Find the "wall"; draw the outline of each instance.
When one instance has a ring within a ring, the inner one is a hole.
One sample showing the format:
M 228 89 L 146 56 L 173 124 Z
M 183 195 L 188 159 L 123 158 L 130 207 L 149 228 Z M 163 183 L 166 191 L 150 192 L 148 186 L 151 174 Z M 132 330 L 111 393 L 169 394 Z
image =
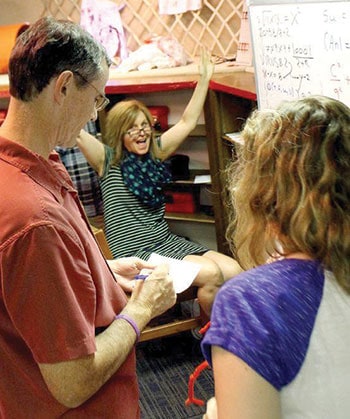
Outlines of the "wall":
M 0 25 L 5 25 L 14 23 L 27 22 L 31 23 L 38 19 L 42 14 L 44 10 L 44 3 L 40 0 L 0 0 Z
M 199 55 L 201 45 L 203 45 L 215 54 L 221 56 L 226 56 L 235 54 L 237 49 L 240 27 L 240 12 L 243 6 L 243 0 L 202 0 L 202 7 L 200 10 L 176 15 L 166 15 L 160 16 L 158 13 L 158 0 L 127 0 L 129 1 L 117 0 L 122 4 L 126 5 L 121 12 L 122 18 L 126 32 L 127 37 L 128 47 L 133 50 L 143 43 L 144 39 L 153 33 L 160 35 L 173 35 L 184 47 L 187 53 L 191 56 Z
M 200 46 L 204 46 L 216 55 L 227 57 L 236 54 L 239 39 L 241 14 L 244 0 L 202 0 L 202 7 L 199 11 L 188 12 L 176 15 L 158 15 L 158 0 L 112 0 L 117 4 L 124 5 L 121 11 L 122 20 L 126 35 L 128 49 L 132 51 L 139 47 L 150 34 L 167 35 L 173 35 L 185 47 L 186 51 L 191 57 L 199 55 Z M 16 23 L 20 21 L 27 21 L 32 22 L 42 15 L 52 15 L 58 18 L 69 18 L 75 21 L 79 21 L 81 0 L 0 0 L 1 13 L 0 18 L 0 24 Z
M 143 37 L 152 32 L 158 31 L 158 35 L 172 33 L 188 47 L 187 52 L 192 54 L 197 53 L 197 48 L 202 44 L 215 50 L 218 55 L 230 55 L 236 51 L 238 41 L 235 34 L 239 32 L 240 21 L 238 11 L 242 3 L 238 0 L 203 0 L 203 10 L 196 12 L 189 12 L 181 15 L 161 17 L 157 13 L 157 0 L 125 0 L 126 5 L 122 12 L 122 17 L 128 38 L 128 47 L 133 50 L 138 44 L 143 42 Z M 24 21 L 33 22 L 42 15 L 53 15 L 58 18 L 71 18 L 75 21 L 79 21 L 79 8 L 80 2 L 76 0 L 22 0 L 0 0 L 0 7 L 2 12 L 0 16 L 0 24 L 9 24 Z M 181 116 L 185 106 L 189 101 L 192 91 L 179 91 L 169 97 L 169 93 L 155 93 L 151 95 L 139 95 L 139 99 L 150 105 L 168 105 L 170 109 L 169 123 L 174 124 Z M 170 222 L 171 226 L 176 233 L 188 236 L 216 250 L 215 231 L 215 224 L 207 224 Z M 209 168 L 206 139 L 203 135 L 196 138 L 190 138 L 177 152 L 190 155 L 190 169 L 205 169 Z M 0 100 L 0 108 L 7 107 L 7 100 Z M 198 124 L 204 124 L 203 114 Z M 205 26 L 208 20 L 209 25 Z

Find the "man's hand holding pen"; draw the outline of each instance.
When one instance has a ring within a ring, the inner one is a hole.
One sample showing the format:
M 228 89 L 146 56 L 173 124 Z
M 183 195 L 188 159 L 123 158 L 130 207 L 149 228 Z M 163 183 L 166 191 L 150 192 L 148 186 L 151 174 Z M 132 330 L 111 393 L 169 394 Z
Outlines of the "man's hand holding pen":
M 150 271 L 155 268 L 155 265 L 149 263 L 139 258 L 135 257 L 126 257 L 110 260 L 106 260 L 113 273 L 118 283 L 123 289 L 125 292 L 130 293 L 132 292 L 135 285 L 135 280 L 138 275 L 140 275 L 142 271 L 146 269 Z
M 151 317 L 153 318 L 161 314 L 175 304 L 176 300 L 176 294 L 174 288 L 173 281 L 168 274 L 169 269 L 167 264 L 163 264 L 156 267 L 152 270 L 149 269 L 140 271 L 139 278 L 135 280 L 135 286 L 131 295 L 130 301 L 133 301 L 148 306 L 151 311 Z
M 169 269 L 167 264 L 156 266 L 136 257 L 128 257 L 107 261 L 118 282 L 125 292 L 131 293 L 130 302 L 141 304 L 149 308 L 152 318 L 161 314 L 175 304 L 176 300 L 176 294 L 174 288 L 173 281 L 168 274 Z

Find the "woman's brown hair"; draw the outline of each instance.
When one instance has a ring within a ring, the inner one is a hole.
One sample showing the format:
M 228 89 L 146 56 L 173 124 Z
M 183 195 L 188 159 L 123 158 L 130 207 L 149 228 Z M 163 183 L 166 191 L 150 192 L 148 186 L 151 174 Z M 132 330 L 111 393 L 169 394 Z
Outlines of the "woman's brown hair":
M 255 111 L 247 121 L 242 132 L 243 145 L 237 151 L 237 160 L 231 164 L 227 171 L 230 202 L 231 208 L 227 239 L 243 267 L 249 268 L 266 262 L 268 256 L 279 254 L 284 255 L 295 252 L 302 252 L 321 262 L 325 268 L 331 270 L 342 287 L 350 293 L 350 109 L 340 101 L 322 96 L 311 96 L 304 99 L 284 103 L 275 111 Z
M 147 107 L 142 103 L 133 99 L 119 102 L 115 105 L 113 107 L 108 113 L 106 121 L 106 132 L 104 138 L 104 143 L 108 145 L 115 150 L 115 157 L 112 164 L 119 164 L 123 157 L 124 148 L 123 145 L 124 136 L 129 129 L 132 128 L 139 112 L 143 112 L 151 128 L 153 124 L 153 119 Z M 152 154 L 153 137 L 153 133 L 152 131 L 151 146 L 151 152 Z

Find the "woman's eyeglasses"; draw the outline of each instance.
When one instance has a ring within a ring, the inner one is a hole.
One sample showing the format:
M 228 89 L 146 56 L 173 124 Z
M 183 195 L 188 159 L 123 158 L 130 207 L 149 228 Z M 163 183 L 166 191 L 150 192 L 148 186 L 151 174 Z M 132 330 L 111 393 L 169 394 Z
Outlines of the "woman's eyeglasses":
M 110 100 L 106 97 L 104 93 L 102 93 L 92 84 L 81 74 L 77 71 L 73 71 L 74 74 L 76 74 L 83 80 L 98 93 L 98 95 L 95 99 L 95 108 L 97 112 L 101 111 L 106 108 L 106 107 L 110 102 Z
M 137 138 L 141 135 L 142 131 L 144 135 L 147 135 L 151 133 L 152 129 L 150 125 L 149 124 L 145 124 L 140 128 L 132 128 L 125 132 L 132 138 Z

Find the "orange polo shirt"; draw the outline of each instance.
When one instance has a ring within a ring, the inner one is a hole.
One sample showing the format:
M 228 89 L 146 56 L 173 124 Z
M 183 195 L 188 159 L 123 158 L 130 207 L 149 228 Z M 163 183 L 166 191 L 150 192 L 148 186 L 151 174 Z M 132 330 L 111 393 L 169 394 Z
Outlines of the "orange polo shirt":
M 121 418 L 130 419 L 139 417 L 138 394 L 134 350 L 114 376 L 88 401 L 76 409 L 68 409 L 57 402 L 48 390 L 36 363 L 54 363 L 83 357 L 96 352 L 95 333 L 97 328 L 106 327 L 112 322 L 115 314 L 121 311 L 127 299 L 109 269 L 88 226 L 86 218 L 68 174 L 55 152 L 46 160 L 18 144 L 0 137 L 0 361 L 0 416 L 8 418 L 26 418 L 86 417 Z

